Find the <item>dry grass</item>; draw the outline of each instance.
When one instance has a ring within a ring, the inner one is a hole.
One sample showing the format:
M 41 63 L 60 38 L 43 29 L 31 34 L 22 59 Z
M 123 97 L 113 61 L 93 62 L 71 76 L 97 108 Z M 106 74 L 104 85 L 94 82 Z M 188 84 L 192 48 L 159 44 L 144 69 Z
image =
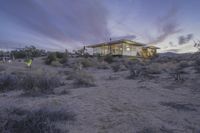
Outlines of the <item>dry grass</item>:
M 62 130 L 55 126 L 55 122 L 68 121 L 74 121 L 75 119 L 75 114 L 71 112 L 65 112 L 62 110 L 50 111 L 46 109 L 41 109 L 34 111 L 30 111 L 24 110 L 17 108 L 10 108 L 12 109 L 8 109 L 3 112 L 0 113 L 0 132 L 3 133 L 62 133 Z
M 91 87 L 95 86 L 95 80 L 93 76 L 89 73 L 85 71 L 81 70 L 82 71 L 75 71 L 73 75 L 75 76 L 73 76 L 74 82 L 75 83 L 73 83 L 75 87 Z
M 18 87 L 18 77 L 12 74 L 2 73 L 4 74 L 0 74 L 0 91 L 2 92 L 3 91 L 7 91 L 12 90 Z
M 54 76 L 43 73 L 39 73 L 41 74 L 27 74 L 23 76 L 21 81 L 20 83 L 22 88 L 26 94 L 30 94 L 39 93 L 46 94 L 53 93 L 54 88 L 58 87 L 63 85 L 63 84 L 57 76 Z

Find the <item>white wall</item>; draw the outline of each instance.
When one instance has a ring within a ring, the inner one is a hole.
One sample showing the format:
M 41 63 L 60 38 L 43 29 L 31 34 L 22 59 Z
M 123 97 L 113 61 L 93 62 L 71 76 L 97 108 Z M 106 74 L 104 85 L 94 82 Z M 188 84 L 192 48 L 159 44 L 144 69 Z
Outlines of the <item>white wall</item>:
M 141 47 L 132 45 L 123 45 L 123 55 L 128 56 L 137 56 L 137 51 L 138 53 L 141 49 Z

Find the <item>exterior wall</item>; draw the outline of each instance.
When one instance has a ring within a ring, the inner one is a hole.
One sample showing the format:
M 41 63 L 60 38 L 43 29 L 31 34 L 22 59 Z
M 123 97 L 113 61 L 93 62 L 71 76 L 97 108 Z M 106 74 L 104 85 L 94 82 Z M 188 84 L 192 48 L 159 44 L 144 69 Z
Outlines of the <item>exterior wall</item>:
M 112 45 L 111 48 L 111 54 L 114 55 L 122 55 L 123 53 L 123 45 L 121 44 L 115 44 L 117 45 Z
M 94 54 L 99 54 L 103 56 L 111 53 L 112 55 L 116 55 L 131 56 L 137 56 L 137 53 L 140 52 L 142 47 L 140 46 L 136 46 L 128 44 L 122 43 L 124 44 L 119 44 L 108 46 L 102 46 L 94 48 L 93 49 L 93 54 L 96 55 Z
M 141 52 L 141 47 L 127 44 L 123 44 L 123 55 L 126 56 L 137 56 L 137 54 L 140 50 Z
M 93 48 L 93 54 L 95 54 L 106 55 L 110 53 L 109 46 L 103 46 L 99 47 Z

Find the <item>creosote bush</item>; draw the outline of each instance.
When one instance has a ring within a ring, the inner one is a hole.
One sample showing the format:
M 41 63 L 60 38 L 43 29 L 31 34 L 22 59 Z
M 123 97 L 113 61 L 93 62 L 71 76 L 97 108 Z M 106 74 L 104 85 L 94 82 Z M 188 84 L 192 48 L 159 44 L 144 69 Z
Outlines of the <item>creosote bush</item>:
M 62 53 L 63 52 L 50 52 L 47 57 L 45 61 L 45 62 L 47 65 L 51 65 L 53 62 L 57 62 L 61 64 L 63 64 L 67 63 L 69 54 L 67 50 L 66 52 Z
M 26 93 L 53 93 L 53 89 L 62 85 L 64 84 L 59 80 L 59 78 L 55 76 L 46 75 L 45 73 L 41 73 L 43 74 L 28 74 L 23 76 L 21 80 L 21 84 L 22 88 L 25 92 Z
M 111 66 L 113 71 L 115 72 L 122 71 L 126 70 L 126 66 L 120 62 L 116 63 L 115 63 Z
M 91 67 L 95 65 L 94 61 L 90 58 L 84 58 L 80 60 L 80 62 L 84 68 Z
M 110 54 L 109 54 L 104 57 L 104 61 L 106 61 L 108 63 L 113 63 L 114 61 L 113 56 Z
M 4 68 L 6 67 L 0 66 L 0 67 L 0 72 L 7 70 Z
M 2 73 L 4 74 L 0 74 L 0 91 L 7 91 L 12 90 L 16 88 L 17 88 L 18 80 L 17 76 L 16 76 L 12 74 Z
M 196 73 L 200 73 L 200 60 L 198 58 L 196 61 L 195 59 L 194 68 L 196 72 Z
M 93 76 L 87 72 L 86 72 L 82 70 L 78 70 L 80 71 L 75 71 L 73 75 L 75 76 L 73 76 L 74 82 L 75 83 L 73 83 L 75 87 L 90 87 L 95 86 L 95 80 Z
M 41 109 L 34 111 L 29 111 L 16 108 L 12 108 L 14 109 L 8 109 L 3 112 L 0 113 L 0 132 L 3 133 L 62 133 L 62 130 L 55 126 L 56 122 L 67 121 L 74 121 L 75 119 L 75 114 L 71 112 L 65 112 L 62 110 L 48 111 L 50 110 L 45 109 Z
M 158 63 L 152 63 L 147 66 L 147 70 L 149 74 L 161 74 L 163 70 L 162 69 L 162 65 L 161 65 Z
M 109 69 L 110 67 L 108 63 L 103 61 L 99 62 L 97 65 L 97 69 Z
M 128 79 L 133 79 L 140 78 L 144 79 L 148 78 L 146 79 L 151 79 L 155 77 L 153 74 L 158 74 L 153 71 L 149 69 L 147 64 L 135 63 L 137 64 L 132 64 L 129 68 L 129 74 Z
M 57 59 L 56 53 L 55 52 L 53 53 L 49 53 L 49 55 L 47 57 L 45 61 L 46 64 L 49 65 L 54 61 L 58 60 Z

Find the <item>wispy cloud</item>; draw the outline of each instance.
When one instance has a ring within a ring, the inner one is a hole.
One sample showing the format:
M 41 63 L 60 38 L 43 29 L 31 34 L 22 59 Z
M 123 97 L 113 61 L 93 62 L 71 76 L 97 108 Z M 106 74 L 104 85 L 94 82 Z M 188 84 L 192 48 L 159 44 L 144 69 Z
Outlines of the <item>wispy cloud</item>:
M 4 13 L 8 18 L 12 20 L 12 22 L 22 27 L 27 30 L 27 34 L 35 34 L 32 36 L 45 36 L 46 38 L 53 39 L 64 44 L 64 43 L 73 41 L 84 42 L 97 42 L 103 40 L 109 36 L 109 32 L 107 28 L 107 21 L 108 13 L 102 2 L 98 0 L 55 0 L 42 1 L 40 0 L 22 0 L 18 1 L 14 0 L 4 0 L 0 2 L 0 12 Z M 19 31 L 12 31 L 17 33 Z
M 162 42 L 170 36 L 177 33 L 181 31 L 181 27 L 180 29 L 176 16 L 177 18 L 177 13 L 178 9 L 174 7 L 170 9 L 165 15 L 158 18 L 156 22 L 156 27 L 159 35 L 150 41 L 149 40 L 149 44 L 157 44 Z
M 178 41 L 179 45 L 181 45 L 185 44 L 189 42 L 193 39 L 194 35 L 192 34 L 188 34 L 185 36 L 179 36 Z
M 124 39 L 132 40 L 137 38 L 136 35 L 128 35 L 124 36 L 119 36 L 110 38 L 113 40 L 117 40 Z

